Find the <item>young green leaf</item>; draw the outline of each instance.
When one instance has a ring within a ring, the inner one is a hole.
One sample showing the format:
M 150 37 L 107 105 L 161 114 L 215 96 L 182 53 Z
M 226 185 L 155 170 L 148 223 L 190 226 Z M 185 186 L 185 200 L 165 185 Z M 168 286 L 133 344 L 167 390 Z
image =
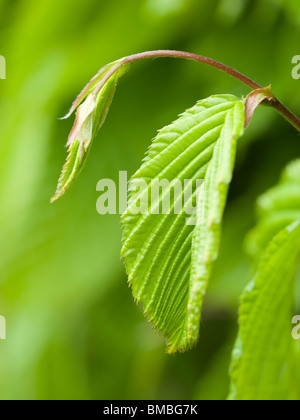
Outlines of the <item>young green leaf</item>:
M 300 395 L 299 383 L 295 378 L 297 362 L 296 355 L 296 345 L 292 338 L 292 314 L 294 291 L 294 279 L 300 255 L 300 222 L 295 222 L 277 234 L 268 247 L 253 282 L 248 286 L 242 298 L 239 317 L 240 329 L 238 338 L 233 352 L 231 372 L 231 390 L 230 399 L 243 400 L 264 400 L 299 399 Z
M 104 67 L 87 85 L 75 101 L 66 117 L 67 118 L 77 109 L 75 121 L 67 143 L 68 148 L 68 156 L 59 179 L 56 192 L 54 196 L 51 200 L 52 202 L 61 197 L 74 181 L 82 169 L 84 165 L 94 139 L 105 120 L 113 98 L 118 81 L 123 74 L 127 71 L 129 64 L 124 62 L 124 60 L 112 63 Z
M 122 217 L 123 231 L 123 245 L 122 252 L 134 297 L 143 303 L 146 316 L 167 339 L 169 353 L 188 350 L 198 341 L 201 308 L 212 266 L 218 253 L 221 223 L 229 184 L 231 180 L 236 150 L 236 141 L 243 134 L 245 119 L 245 104 L 234 96 L 224 95 L 211 97 L 197 103 L 193 108 L 185 112 L 179 119 L 169 126 L 161 130 L 153 142 L 141 167 L 133 177 L 131 184 L 133 190 L 140 191 L 129 195 L 128 207 Z M 192 183 L 200 179 L 205 180 L 200 188 L 192 193 L 189 200 L 189 205 L 196 202 L 194 225 L 187 223 L 187 213 L 186 208 L 178 214 L 174 211 Z M 149 198 L 154 179 L 160 181 L 166 180 L 171 183 L 159 195 L 150 211 L 138 215 L 137 208 Z M 172 196 L 171 211 L 167 214 L 159 213 L 167 196 Z M 172 195 L 176 179 L 184 186 L 181 193 Z M 145 181 L 143 187 L 137 185 L 141 179 Z M 184 180 L 191 180 L 189 184 L 184 184 Z
M 249 254 L 255 257 L 259 257 L 273 237 L 282 229 L 293 222 L 300 219 L 300 160 L 296 160 L 288 165 L 281 177 L 279 184 L 260 196 L 257 202 L 258 223 L 252 230 L 248 236 L 246 242 L 246 247 Z

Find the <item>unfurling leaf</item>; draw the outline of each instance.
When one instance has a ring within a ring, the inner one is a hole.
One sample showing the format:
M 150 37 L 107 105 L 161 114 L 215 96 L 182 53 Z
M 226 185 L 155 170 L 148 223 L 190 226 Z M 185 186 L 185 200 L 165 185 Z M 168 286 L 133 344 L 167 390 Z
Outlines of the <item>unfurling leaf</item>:
M 105 120 L 111 104 L 119 78 L 127 71 L 129 64 L 123 60 L 119 60 L 104 67 L 88 84 L 77 98 L 72 106 L 70 111 L 65 118 L 69 117 L 77 108 L 75 122 L 67 142 L 68 150 L 68 156 L 59 179 L 56 192 L 51 201 L 53 202 L 63 195 L 76 178 L 82 169 L 91 146 L 94 139 Z
M 247 96 L 246 101 L 246 106 L 245 104 L 246 110 L 245 126 L 246 128 L 249 124 L 251 119 L 255 111 L 260 104 L 265 101 L 269 101 L 270 102 L 275 99 L 274 95 L 272 91 L 271 86 L 267 86 L 269 87 L 257 89 L 253 91 Z
M 298 354 L 296 343 L 292 338 L 292 324 L 294 297 L 294 281 L 300 254 L 300 222 L 295 222 L 278 233 L 268 246 L 253 282 L 248 286 L 242 298 L 240 310 L 239 322 L 240 326 L 239 334 L 232 357 L 231 378 L 231 392 L 230 399 L 243 400 L 282 400 L 293 399 L 300 400 L 299 378 L 297 379 Z
M 198 341 L 202 303 L 213 264 L 218 254 L 222 218 L 234 164 L 237 139 L 243 134 L 245 119 L 245 104 L 236 97 L 228 95 L 210 97 L 197 103 L 193 108 L 185 112 L 179 119 L 169 126 L 161 130 L 153 142 L 141 167 L 133 177 L 131 185 L 136 186 L 142 178 L 146 185 L 137 193 L 129 195 L 128 208 L 122 217 L 123 231 L 123 245 L 122 252 L 134 297 L 143 304 L 146 316 L 167 339 L 169 353 L 188 350 Z M 195 203 L 194 224 L 187 222 L 188 215 L 185 209 L 177 214 L 173 211 L 182 199 L 190 185 L 183 180 L 188 180 L 192 183 L 198 180 L 204 180 L 200 188 L 191 194 L 190 201 Z M 154 180 L 169 180 L 169 187 L 159 194 L 154 204 L 154 211 L 137 214 L 136 209 L 149 197 Z M 167 214 L 158 211 L 163 205 L 166 196 L 171 196 L 171 211 Z M 183 187 L 181 193 L 173 195 L 175 180 L 179 180 Z

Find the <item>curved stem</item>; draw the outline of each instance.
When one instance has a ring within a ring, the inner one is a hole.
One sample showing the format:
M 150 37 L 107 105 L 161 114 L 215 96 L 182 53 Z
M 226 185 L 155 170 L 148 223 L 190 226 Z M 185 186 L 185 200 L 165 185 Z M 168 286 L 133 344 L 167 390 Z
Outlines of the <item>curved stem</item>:
M 300 132 L 300 119 L 294 114 L 276 98 L 274 97 L 273 101 L 270 104 L 295 128 Z
M 263 87 L 257 83 L 241 73 L 234 69 L 222 63 L 206 57 L 199 55 L 186 52 L 169 50 L 158 50 L 156 51 L 150 51 L 137 54 L 129 56 L 124 59 L 124 62 L 130 63 L 147 59 L 163 57 L 180 58 L 202 63 L 206 64 L 219 70 L 230 75 L 236 79 L 240 81 L 252 89 L 262 89 Z M 274 97 L 271 102 L 267 102 L 275 109 L 292 125 L 300 132 L 300 119 L 295 115 L 281 103 L 278 99 Z
M 178 51 L 168 50 L 159 50 L 155 51 L 149 51 L 129 56 L 124 60 L 129 63 L 139 61 L 146 59 L 156 58 L 163 57 L 176 58 L 180 58 L 202 63 L 218 69 L 226 73 L 239 80 L 245 84 L 249 87 L 253 89 L 258 89 L 263 88 L 259 84 L 237 71 L 226 65 L 222 63 L 206 57 L 191 53 Z

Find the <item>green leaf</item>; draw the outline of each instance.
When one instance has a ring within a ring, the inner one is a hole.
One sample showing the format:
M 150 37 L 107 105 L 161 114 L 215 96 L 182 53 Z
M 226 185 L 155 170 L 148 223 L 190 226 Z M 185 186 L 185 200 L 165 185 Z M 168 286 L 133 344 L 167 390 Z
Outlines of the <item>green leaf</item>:
M 295 375 L 297 363 L 296 358 L 296 344 L 292 337 L 292 327 L 294 287 L 295 276 L 300 254 L 300 222 L 295 222 L 277 234 L 268 247 L 253 282 L 249 285 L 242 298 L 239 317 L 240 329 L 239 334 L 232 357 L 231 380 L 231 392 L 230 399 L 243 400 L 262 400 L 299 399 L 300 392 Z
M 146 316 L 167 339 L 169 353 L 188 350 L 198 341 L 201 308 L 213 264 L 218 254 L 221 223 L 229 184 L 231 180 L 236 150 L 236 141 L 243 134 L 245 119 L 245 104 L 232 95 L 210 97 L 197 103 L 193 108 L 185 112 L 176 122 L 161 130 L 153 142 L 141 167 L 134 176 L 131 182 L 131 189 L 136 190 L 141 179 L 146 182 L 139 192 L 130 193 L 126 212 L 122 215 L 123 233 L 123 246 L 122 251 L 131 287 L 136 300 L 143 303 Z M 140 214 L 135 214 L 137 207 L 148 200 L 154 180 L 168 180 L 171 184 L 160 193 L 153 210 Z M 195 184 L 196 180 L 205 180 L 199 189 L 194 189 L 187 206 L 177 215 L 175 211 L 191 184 Z M 164 198 L 172 195 L 170 214 L 153 214 L 163 207 Z M 191 180 L 177 196 L 171 194 L 176 180 L 180 180 L 182 186 L 184 180 Z M 197 206 L 194 216 L 193 224 L 187 222 L 189 205 L 196 202 Z
M 100 90 L 109 78 L 120 69 L 124 67 L 124 59 L 121 59 L 114 62 L 108 64 L 102 67 L 99 71 L 88 83 L 77 97 L 71 106 L 70 110 L 67 114 L 63 119 L 69 118 L 73 113 L 87 97 L 87 96 L 97 88 Z
M 279 231 L 293 222 L 300 219 L 300 160 L 296 160 L 288 165 L 281 177 L 279 184 L 260 196 L 257 202 L 257 209 L 258 223 L 247 236 L 246 245 L 247 252 L 251 255 L 257 258 L 261 255 L 270 241 Z
M 51 203 L 62 196 L 78 176 L 84 165 L 93 141 L 99 130 L 105 121 L 107 114 L 111 105 L 118 81 L 123 74 L 127 71 L 129 64 L 120 61 L 112 63 L 104 67 L 88 84 L 77 98 L 66 118 L 70 116 L 77 108 L 75 122 L 69 137 L 67 145 L 69 147 L 67 159 L 58 182 L 56 193 L 51 200 Z

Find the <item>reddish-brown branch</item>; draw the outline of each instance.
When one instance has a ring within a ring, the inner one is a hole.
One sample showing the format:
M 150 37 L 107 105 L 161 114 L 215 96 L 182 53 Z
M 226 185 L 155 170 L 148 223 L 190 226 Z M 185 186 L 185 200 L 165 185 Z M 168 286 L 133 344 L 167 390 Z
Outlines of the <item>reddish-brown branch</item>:
M 257 83 L 241 73 L 234 69 L 222 63 L 206 57 L 199 55 L 186 52 L 169 50 L 159 50 L 155 51 L 150 51 L 137 54 L 126 57 L 123 62 L 131 63 L 142 60 L 147 59 L 163 57 L 180 58 L 202 63 L 208 65 L 228 74 L 233 77 L 240 81 L 252 89 L 262 89 L 263 87 Z M 299 131 L 300 131 L 300 119 L 295 115 L 281 103 L 278 99 L 274 97 L 272 101 L 267 103 L 277 110 L 283 117 Z M 109 77 L 109 74 L 106 76 Z

